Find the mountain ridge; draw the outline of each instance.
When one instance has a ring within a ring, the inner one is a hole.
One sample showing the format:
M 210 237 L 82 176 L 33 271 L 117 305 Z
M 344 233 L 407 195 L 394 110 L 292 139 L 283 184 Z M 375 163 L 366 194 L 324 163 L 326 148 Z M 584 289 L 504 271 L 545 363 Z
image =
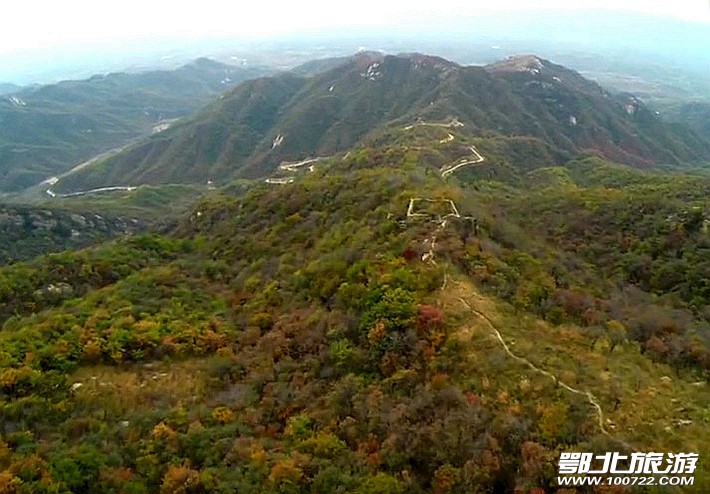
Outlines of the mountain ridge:
M 343 152 L 394 125 L 403 126 L 417 119 L 443 120 L 455 116 L 467 124 L 466 133 L 479 136 L 522 136 L 539 138 L 570 154 L 595 153 L 633 166 L 648 167 L 666 163 L 679 164 L 710 159 L 710 145 L 691 131 L 680 130 L 660 121 L 639 100 L 615 96 L 577 73 L 538 57 L 514 58 L 484 67 L 462 66 L 441 58 L 421 54 L 387 55 L 375 52 L 360 53 L 327 70 L 308 77 L 291 74 L 249 82 L 222 96 L 220 100 L 184 123 L 62 181 L 63 190 L 75 190 L 91 186 L 148 183 L 164 180 L 227 180 L 233 177 L 255 178 L 268 176 L 282 162 Z M 522 71 L 509 69 L 521 60 L 536 66 Z
M 200 59 L 174 70 L 161 70 L 136 73 L 119 72 L 93 76 L 85 80 L 67 81 L 48 85 L 27 87 L 0 98 L 0 191 L 15 191 L 38 183 L 45 179 L 68 170 L 74 165 L 110 149 L 124 145 L 135 139 L 163 130 L 176 119 L 199 109 L 227 88 L 245 79 L 263 74 L 268 71 L 262 67 L 246 68 L 229 66 L 206 59 Z

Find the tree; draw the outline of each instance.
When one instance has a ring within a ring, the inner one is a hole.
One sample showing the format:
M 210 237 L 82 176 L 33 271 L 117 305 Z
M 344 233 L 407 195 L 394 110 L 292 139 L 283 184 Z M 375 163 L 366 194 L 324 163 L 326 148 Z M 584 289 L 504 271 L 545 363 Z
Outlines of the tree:
M 405 486 L 395 478 L 385 473 L 381 472 L 373 476 L 366 479 L 355 492 L 355 494 L 404 494 L 405 490 Z
M 186 463 L 178 466 L 173 465 L 168 468 L 162 480 L 160 492 L 163 494 L 184 494 L 201 492 L 202 488 L 198 470 L 191 469 Z

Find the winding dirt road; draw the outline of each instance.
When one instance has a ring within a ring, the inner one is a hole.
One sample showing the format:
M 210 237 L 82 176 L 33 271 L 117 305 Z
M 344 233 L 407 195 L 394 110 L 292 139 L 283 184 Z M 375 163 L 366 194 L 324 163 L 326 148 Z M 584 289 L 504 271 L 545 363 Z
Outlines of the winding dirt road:
M 327 159 L 329 157 L 314 157 L 312 158 L 308 158 L 298 162 L 290 163 L 282 163 L 278 168 L 279 170 L 293 172 L 297 171 L 300 167 L 320 161 Z
M 458 127 L 462 127 L 465 125 L 457 119 L 459 118 L 453 117 L 449 122 L 441 123 L 435 123 L 422 121 L 403 127 L 403 130 L 410 130 L 416 127 L 426 126 L 435 127 L 451 128 Z
M 473 155 L 470 158 L 464 157 L 456 163 L 452 165 L 446 165 L 440 169 L 441 176 L 445 179 L 448 175 L 463 167 L 483 163 L 485 159 L 475 148 L 474 146 L 470 146 L 469 149 Z M 405 131 L 410 130 L 416 127 L 426 126 L 448 128 L 462 127 L 465 125 L 454 116 L 449 122 L 442 123 L 420 122 L 403 127 Z M 448 132 L 447 137 L 438 141 L 439 144 L 445 144 L 453 141 L 455 137 L 452 133 Z
M 134 186 L 113 186 L 111 187 L 105 187 L 87 190 L 85 191 L 80 191 L 64 194 L 55 194 L 51 197 L 67 198 L 72 197 L 76 197 L 98 193 L 117 191 L 128 191 L 128 192 L 138 189 Z M 52 191 L 47 190 L 48 195 Z
M 585 397 L 595 411 L 597 417 L 597 421 L 601 432 L 606 435 L 610 435 L 604 426 L 604 417 L 602 409 L 596 397 L 589 391 L 583 391 L 572 387 L 565 383 L 548 371 L 539 368 L 527 359 L 519 356 L 513 353 L 503 338 L 500 332 L 486 315 L 472 308 L 463 298 L 459 298 L 460 302 L 470 311 L 486 323 L 502 346 L 505 352 L 508 356 L 525 365 L 535 372 L 542 374 L 549 378 L 556 384 L 574 394 L 580 395 Z
M 444 166 L 440 171 L 442 178 L 446 178 L 449 175 L 462 167 L 481 163 L 485 161 L 485 158 L 472 146 L 468 147 L 472 153 L 473 157 L 472 159 L 464 158 L 457 163 L 453 165 Z

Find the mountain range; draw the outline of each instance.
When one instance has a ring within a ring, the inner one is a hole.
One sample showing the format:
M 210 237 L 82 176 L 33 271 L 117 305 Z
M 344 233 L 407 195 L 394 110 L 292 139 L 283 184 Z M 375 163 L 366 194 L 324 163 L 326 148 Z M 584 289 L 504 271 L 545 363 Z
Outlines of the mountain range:
M 230 87 L 246 79 L 263 75 L 268 71 L 262 67 L 238 67 L 226 65 L 206 59 L 199 59 L 178 69 L 133 73 L 114 73 L 93 76 L 89 79 L 23 88 L 7 88 L 7 93 L 0 97 L 0 192 L 21 190 L 67 170 L 105 151 L 126 145 L 133 140 L 165 129 L 176 119 L 196 111 Z
M 571 70 L 535 56 L 517 56 L 486 66 L 462 66 L 441 58 L 419 54 L 387 55 L 368 51 L 349 58 L 313 63 L 299 71 L 244 82 L 195 115 L 114 155 L 62 178 L 56 188 L 61 191 L 75 191 L 110 185 L 213 182 L 225 183 L 236 177 L 255 178 L 269 176 L 281 163 L 337 154 L 379 136 L 390 128 L 409 125 L 421 120 L 442 122 L 456 117 L 468 135 L 483 138 L 532 138 L 554 148 L 562 161 L 573 156 L 593 154 L 641 168 L 699 162 L 710 159 L 710 142 L 685 126 L 665 123 L 633 95 L 613 94 Z
M 631 95 L 614 95 L 569 70 L 535 56 L 514 57 L 485 67 L 464 67 L 434 56 L 361 53 L 357 57 L 313 63 L 299 71 L 245 81 L 190 118 L 43 186 L 53 188 L 32 206 L 2 206 L 0 217 L 0 493 L 17 494 L 89 492 L 179 494 L 250 492 L 273 494 L 573 493 L 558 478 L 560 453 L 695 452 L 701 459 L 710 456 L 710 176 L 692 163 L 707 160 L 707 142 L 681 125 L 667 125 Z M 700 460 L 689 485 L 658 489 L 658 493 L 710 492 L 710 466 Z M 643 492 L 620 486 L 582 492 Z

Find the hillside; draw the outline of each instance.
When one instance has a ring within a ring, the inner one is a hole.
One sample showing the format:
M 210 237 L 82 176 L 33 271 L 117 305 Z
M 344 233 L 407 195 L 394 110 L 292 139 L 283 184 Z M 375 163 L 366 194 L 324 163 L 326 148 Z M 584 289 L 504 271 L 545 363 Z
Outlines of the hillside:
M 547 159 L 564 159 L 537 138 L 472 138 L 463 127 L 420 124 L 379 133 L 373 144 L 352 147 L 346 155 L 311 163 L 313 170 L 283 169 L 283 182 L 239 184 L 201 199 L 169 235 L 132 236 L 89 249 L 48 256 L 0 268 L 0 372 L 2 481 L 18 494 L 44 492 L 248 492 L 274 493 L 576 492 L 558 488 L 555 474 L 561 451 L 691 451 L 709 455 L 707 373 L 710 368 L 710 300 L 703 278 L 686 275 L 708 271 L 709 178 L 643 171 L 594 158 L 546 167 Z M 710 468 L 700 461 L 692 493 L 710 489 Z M 528 168 L 513 165 L 523 155 L 546 155 Z M 292 75 L 253 84 L 286 83 Z M 621 487 L 614 492 L 646 492 Z
M 556 147 L 569 148 L 567 141 L 571 140 L 576 148 L 592 150 L 607 158 L 623 163 L 645 168 L 660 164 L 692 163 L 707 158 L 710 141 L 705 134 L 694 134 L 689 128 L 667 125 L 632 94 L 622 94 L 615 96 L 573 71 L 534 56 L 521 56 L 489 66 L 489 70 L 507 80 L 515 92 L 524 102 L 525 111 L 533 117 L 527 125 L 541 127 L 548 134 L 546 140 Z M 567 132 L 559 131 L 558 127 L 565 124 L 571 129 Z
M 563 159 L 591 152 L 636 167 L 697 162 L 710 158 L 710 144 L 689 130 L 664 123 L 632 96 L 616 97 L 576 73 L 535 56 L 517 57 L 486 67 L 464 67 L 439 58 L 416 54 L 392 56 L 366 52 L 342 61 L 319 62 L 335 67 L 308 77 L 288 73 L 244 83 L 193 118 L 60 180 L 56 190 L 68 192 L 110 185 L 177 182 L 182 183 L 212 181 L 223 183 L 234 177 L 265 177 L 275 171 L 280 163 L 345 152 L 354 144 L 367 142 L 393 127 L 410 125 L 419 121 L 445 122 L 455 118 L 464 125 L 463 131 L 471 137 L 536 139 L 555 149 Z
M 666 120 L 678 123 L 683 122 L 695 130 L 698 135 L 710 136 L 710 103 L 703 101 L 696 101 L 670 105 L 663 108 L 663 115 Z
M 200 59 L 173 71 L 157 71 L 138 73 L 115 73 L 95 76 L 89 79 L 28 88 L 7 94 L 0 99 L 0 191 L 16 191 L 39 183 L 105 151 L 125 145 L 135 139 L 165 130 L 176 119 L 198 110 L 228 88 L 246 79 L 262 75 L 268 71 L 261 67 L 244 68 L 225 65 L 205 59 Z
M 99 243 L 116 236 L 134 233 L 145 230 L 147 226 L 145 221 L 134 217 L 108 215 L 101 210 L 102 214 L 82 214 L 59 210 L 51 210 L 37 207 L 23 206 L 0 205 L 0 265 L 32 258 L 42 254 L 78 248 Z
M 113 238 L 133 235 L 148 231 L 165 231 L 177 222 L 185 212 L 190 210 L 200 197 L 213 191 L 214 187 L 206 184 L 144 186 L 129 190 L 113 190 L 63 197 L 57 196 L 48 200 L 45 194 L 32 199 L 32 195 L 10 196 L 0 203 L 0 265 L 31 259 L 46 254 L 96 245 Z M 232 188 L 238 189 L 241 185 L 233 183 Z

